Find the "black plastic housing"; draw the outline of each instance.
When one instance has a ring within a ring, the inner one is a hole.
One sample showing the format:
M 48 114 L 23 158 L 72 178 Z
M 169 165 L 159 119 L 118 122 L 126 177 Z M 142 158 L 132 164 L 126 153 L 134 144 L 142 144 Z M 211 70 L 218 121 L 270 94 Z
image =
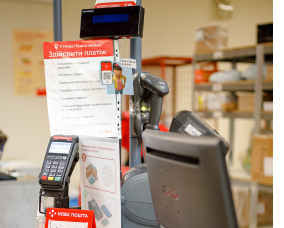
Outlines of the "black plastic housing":
M 78 148 L 79 137 L 74 135 L 59 135 L 57 136 L 67 137 L 71 137 L 72 139 L 73 140 L 68 140 L 54 139 L 57 135 L 51 137 L 48 145 L 43 163 L 41 171 L 39 175 L 39 184 L 40 184 L 42 188 L 52 190 L 59 189 L 63 189 L 69 184 L 72 173 L 76 164 L 79 159 Z M 63 156 L 65 155 L 67 157 L 65 161 L 67 165 L 65 167 L 63 170 L 62 177 L 60 181 L 58 181 L 42 180 L 41 178 L 44 171 L 45 162 L 48 160 L 54 160 L 48 158 L 49 155 L 52 156 L 60 155 Z M 52 142 L 70 142 L 71 144 L 70 149 L 68 154 L 59 154 L 49 153 L 49 150 Z
M 128 6 L 126 7 L 100 8 L 96 9 L 82 9 L 81 19 L 80 38 L 86 40 L 90 39 L 107 38 L 119 38 L 128 37 L 126 38 L 135 37 L 143 37 L 144 15 L 145 9 L 141 6 Z M 129 14 L 129 21 L 115 22 L 93 23 L 93 16 L 101 16 L 118 15 L 120 14 Z
M 196 114 L 194 112 L 188 111 L 180 111 L 174 115 L 173 119 L 170 126 L 170 132 L 178 132 L 193 136 L 195 136 L 185 130 L 189 126 L 193 127 L 196 132 L 199 132 L 200 135 L 194 135 L 196 136 L 212 136 L 220 139 L 222 144 L 224 148 L 224 155 L 225 157 L 228 153 L 230 149 L 230 145 L 227 140 L 222 137 L 219 133 L 210 126 L 201 118 Z

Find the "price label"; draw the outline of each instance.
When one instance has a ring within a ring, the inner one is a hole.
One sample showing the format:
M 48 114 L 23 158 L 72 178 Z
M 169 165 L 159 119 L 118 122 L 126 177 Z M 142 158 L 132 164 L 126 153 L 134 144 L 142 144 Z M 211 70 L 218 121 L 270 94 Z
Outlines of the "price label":
M 222 84 L 218 83 L 214 83 L 213 85 L 212 83 L 212 91 L 216 91 L 217 92 L 222 91 L 223 87 L 222 89 Z
M 213 53 L 213 58 L 214 60 L 223 59 L 224 55 L 223 57 L 223 52 L 221 51 L 216 51 L 214 52 Z
M 214 111 L 212 115 L 214 119 L 215 118 L 222 118 L 223 116 L 223 112 L 219 111 Z

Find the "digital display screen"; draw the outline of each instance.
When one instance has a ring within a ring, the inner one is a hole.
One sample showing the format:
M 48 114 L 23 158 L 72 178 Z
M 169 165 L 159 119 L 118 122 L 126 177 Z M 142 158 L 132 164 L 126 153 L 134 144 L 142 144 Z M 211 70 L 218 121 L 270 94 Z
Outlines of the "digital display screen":
M 129 14 L 114 14 L 112 15 L 105 15 L 93 16 L 93 23 L 102 23 L 119 22 L 124 22 L 129 21 Z
M 68 154 L 72 143 L 66 142 L 67 143 L 63 142 L 52 142 L 49 150 L 49 153 L 67 154 Z

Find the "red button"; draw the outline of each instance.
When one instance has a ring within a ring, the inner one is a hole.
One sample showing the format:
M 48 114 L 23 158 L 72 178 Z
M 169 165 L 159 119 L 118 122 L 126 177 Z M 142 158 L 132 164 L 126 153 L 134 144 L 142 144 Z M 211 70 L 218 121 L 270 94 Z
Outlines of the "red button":
M 43 180 L 47 180 L 47 176 L 42 176 L 41 179 Z

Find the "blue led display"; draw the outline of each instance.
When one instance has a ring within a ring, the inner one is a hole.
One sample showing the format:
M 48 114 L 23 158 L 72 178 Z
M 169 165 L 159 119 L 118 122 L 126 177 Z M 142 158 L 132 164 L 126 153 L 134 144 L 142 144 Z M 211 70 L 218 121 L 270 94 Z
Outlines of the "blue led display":
M 114 14 L 112 15 L 107 15 L 93 16 L 93 23 L 101 23 L 118 22 L 122 22 L 129 21 L 129 14 Z

